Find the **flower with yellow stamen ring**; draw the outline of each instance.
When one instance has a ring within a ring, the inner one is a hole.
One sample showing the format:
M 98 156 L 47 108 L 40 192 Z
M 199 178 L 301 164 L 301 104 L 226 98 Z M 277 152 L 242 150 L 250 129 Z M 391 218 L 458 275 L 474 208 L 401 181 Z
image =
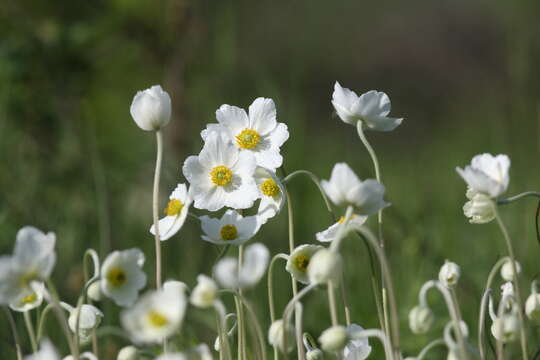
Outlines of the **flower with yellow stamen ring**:
M 220 219 L 207 216 L 201 216 L 200 219 L 203 232 L 202 239 L 209 242 L 220 245 L 241 245 L 250 239 L 258 232 L 260 225 L 257 216 L 248 216 L 244 217 L 234 210 L 227 210 Z
M 212 132 L 206 139 L 203 149 L 198 156 L 189 156 L 183 164 L 183 173 L 191 185 L 190 193 L 194 201 L 194 207 L 211 211 L 216 211 L 224 207 L 236 209 L 246 209 L 251 207 L 257 198 L 258 192 L 253 176 L 256 167 L 254 155 L 250 152 L 241 152 L 220 133 Z
M 285 190 L 283 185 L 277 177 L 271 170 L 260 167 L 257 167 L 254 177 L 259 191 L 260 202 L 257 215 L 261 224 L 265 223 L 271 218 L 278 214 L 284 204 L 285 196 L 284 198 Z
M 134 248 L 122 251 L 115 251 L 108 255 L 103 264 L 101 270 L 102 277 L 100 284 L 102 293 L 111 298 L 118 306 L 130 306 L 134 303 L 138 296 L 138 292 L 146 285 L 146 275 L 142 270 L 145 260 L 144 254 L 138 249 Z
M 164 210 L 166 216 L 158 221 L 160 240 L 164 241 L 175 235 L 182 227 L 187 217 L 192 200 L 186 185 L 184 184 L 178 184 L 174 191 L 170 195 L 168 203 Z M 155 232 L 154 225 L 152 225 L 150 231 L 153 235 Z
M 341 216 L 337 222 L 333 224 L 325 230 L 321 232 L 316 233 L 316 239 L 321 242 L 330 242 L 334 240 L 338 233 L 340 226 L 344 224 L 345 218 L 344 216 Z M 367 219 L 367 216 L 360 216 L 354 213 L 349 220 L 347 226 L 359 226 L 364 224 Z
M 309 279 L 307 274 L 307 270 L 311 259 L 314 254 L 324 247 L 317 245 L 305 244 L 299 246 L 293 250 L 288 259 L 286 265 L 286 269 L 294 278 L 296 280 L 302 283 L 307 284 L 309 283 Z
M 260 141 L 260 136 L 257 131 L 256 131 L 252 129 L 247 129 L 242 130 L 239 135 L 236 136 L 236 141 L 239 147 L 243 149 L 252 149 L 256 147 L 259 143 Z
M 43 301 L 45 288 L 43 282 L 34 282 L 31 286 L 31 290 L 22 294 L 21 297 L 10 303 L 9 305 L 12 310 L 19 312 L 23 312 L 31 310 L 36 308 L 40 306 Z
M 152 343 L 156 344 L 162 342 L 179 330 L 184 317 L 187 304 L 187 299 L 185 293 L 185 287 L 182 283 L 175 281 L 166 281 L 161 290 L 154 291 L 150 291 L 140 298 L 134 306 L 122 312 L 121 317 L 121 321 L 124 328 L 129 334 L 133 341 L 137 343 Z

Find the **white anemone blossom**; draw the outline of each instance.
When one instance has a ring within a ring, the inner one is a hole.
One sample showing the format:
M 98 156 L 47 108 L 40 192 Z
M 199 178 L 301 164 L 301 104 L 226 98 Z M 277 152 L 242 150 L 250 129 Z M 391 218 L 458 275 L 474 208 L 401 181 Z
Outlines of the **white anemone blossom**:
M 170 195 L 168 203 L 164 210 L 165 216 L 164 218 L 160 219 L 158 224 L 160 240 L 167 240 L 176 234 L 182 227 L 186 219 L 192 201 L 186 186 L 185 184 L 178 184 L 174 191 Z M 153 224 L 150 229 L 150 233 L 155 234 L 155 228 Z
M 47 338 L 41 342 L 41 343 L 38 351 L 30 355 L 25 356 L 23 360 L 60 360 L 60 356 L 51 342 Z
M 266 271 L 269 259 L 269 251 L 262 243 L 255 243 L 245 247 L 243 267 L 239 268 L 238 259 L 233 257 L 226 257 L 222 259 L 215 265 L 214 270 L 215 277 L 220 284 L 225 288 L 244 288 L 252 286 L 259 282 Z
M 92 305 L 84 304 L 78 309 L 62 301 L 61 306 L 69 312 L 68 323 L 70 330 L 74 333 L 76 333 L 77 325 L 77 317 L 79 322 L 78 326 L 79 330 L 78 332 L 81 343 L 86 343 L 90 341 L 93 329 L 94 331 L 99 326 L 104 315 L 99 309 Z
M 391 131 L 401 124 L 403 118 L 393 118 L 388 116 L 391 109 L 391 105 L 389 97 L 383 92 L 379 92 L 374 90 L 369 91 L 359 96 L 354 91 L 342 87 L 337 81 L 334 86 L 334 91 L 332 97 L 332 103 L 338 115 L 343 122 L 354 125 L 359 121 L 369 129 L 379 131 Z
M 368 179 L 362 182 L 346 163 L 336 163 L 331 174 L 330 180 L 322 180 L 321 185 L 326 194 L 335 205 L 340 206 L 353 206 L 355 214 L 360 215 L 370 215 L 389 205 L 391 205 L 383 200 L 385 189 L 384 185 L 373 179 Z
M 244 217 L 234 210 L 227 210 L 220 219 L 210 217 L 205 215 L 200 217 L 202 229 L 205 234 L 200 237 L 204 240 L 219 245 L 241 245 L 250 239 L 258 232 L 260 225 L 257 216 L 248 216 Z
M 343 360 L 363 360 L 367 358 L 370 354 L 372 349 L 370 345 L 367 337 L 359 337 L 359 335 L 364 329 L 360 326 L 356 324 L 352 324 L 347 327 L 347 331 L 349 340 L 346 345 L 343 351 Z
M 144 252 L 136 248 L 120 251 L 115 251 L 108 255 L 103 264 L 101 270 L 102 278 L 100 282 L 102 293 L 111 298 L 118 306 L 130 306 L 134 303 L 138 296 L 139 291 L 146 285 L 146 275 L 142 270 L 145 260 Z
M 130 108 L 130 112 L 135 122 L 142 130 L 149 131 L 155 131 L 160 129 L 168 124 L 171 116 L 171 100 L 169 94 L 158 85 L 156 85 L 143 91 L 138 91 L 134 97 Z
M 321 232 L 316 233 L 316 239 L 321 242 L 332 242 L 336 237 L 338 233 L 339 227 L 345 223 L 345 218 L 343 215 L 337 222 L 333 224 L 325 230 Z M 350 226 L 354 227 L 363 225 L 367 219 L 367 216 L 363 216 L 352 214 L 350 219 L 347 222 L 346 226 Z
M 29 311 L 38 307 L 42 304 L 44 298 L 45 290 L 45 285 L 41 282 L 36 282 L 31 285 L 31 291 L 23 293 L 23 295 L 11 302 L 10 301 L 9 307 L 14 311 L 20 312 L 24 312 Z
M 21 301 L 28 296 L 32 297 L 35 291 L 31 285 L 48 278 L 52 271 L 56 261 L 55 244 L 55 233 L 49 233 L 46 234 L 35 228 L 30 226 L 25 226 L 18 231 L 13 256 L 0 256 L 0 304 L 7 304 Z
M 183 166 L 183 174 L 190 183 L 190 193 L 194 201 L 194 208 L 216 211 L 224 207 L 237 209 L 245 209 L 251 207 L 258 196 L 258 192 L 253 176 L 256 166 L 255 158 L 251 152 L 241 152 L 220 133 L 213 132 L 207 136 L 201 153 L 197 156 L 191 156 L 186 159 Z
M 496 198 L 507 190 L 509 183 L 509 176 L 510 160 L 507 155 L 501 154 L 496 156 L 486 153 L 473 157 L 471 164 L 462 169 L 458 167 L 456 170 L 461 177 L 462 177 L 473 192 L 485 194 L 492 198 Z
M 299 246 L 295 248 L 291 254 L 290 254 L 286 264 L 286 270 L 292 275 L 295 280 L 304 284 L 309 284 L 309 279 L 307 271 L 309 265 L 312 257 L 317 251 L 324 247 L 317 245 L 305 244 Z
M 161 290 L 151 291 L 142 296 L 133 307 L 123 311 L 121 315 L 121 321 L 123 326 L 128 332 L 135 343 L 159 343 L 166 339 L 179 329 L 182 323 L 187 305 L 187 301 L 183 286 L 179 286 L 179 282 L 166 282 Z
M 260 167 L 257 167 L 254 177 L 259 193 L 260 201 L 257 214 L 262 225 L 280 212 L 285 202 L 285 188 L 274 172 L 268 169 Z
M 216 112 L 216 117 L 219 124 L 209 124 L 205 130 L 200 134 L 205 141 L 209 134 L 213 132 L 217 132 L 224 133 L 230 142 L 242 152 L 248 152 L 254 154 L 257 165 L 274 170 L 282 165 L 283 159 L 280 153 L 280 148 L 289 137 L 288 129 L 285 124 L 277 122 L 275 105 L 272 99 L 259 97 L 249 106 L 249 115 L 242 109 L 238 107 L 224 104 Z

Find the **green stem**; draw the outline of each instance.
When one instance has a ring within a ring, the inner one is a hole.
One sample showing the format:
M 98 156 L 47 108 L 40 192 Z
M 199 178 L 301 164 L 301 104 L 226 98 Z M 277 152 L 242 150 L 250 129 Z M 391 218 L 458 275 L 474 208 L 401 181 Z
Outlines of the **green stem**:
M 29 311 L 24 311 L 23 314 L 26 327 L 30 338 L 32 349 L 34 353 L 37 352 L 38 348 L 34 327 L 31 320 Z
M 329 280 L 327 283 L 327 287 L 328 299 L 330 311 L 331 316 L 332 326 L 338 326 L 339 323 L 338 318 L 337 309 L 334 290 L 334 286 L 333 281 Z
M 527 191 L 508 198 L 504 199 L 497 200 L 497 205 L 504 205 L 526 197 L 533 197 L 540 198 L 540 192 L 528 191 Z
M 280 253 L 273 257 L 270 263 L 268 270 L 267 282 L 268 294 L 268 299 L 271 322 L 272 324 L 276 320 L 275 315 L 275 306 L 273 294 L 273 272 L 274 266 L 277 260 L 280 259 L 287 261 L 288 257 L 286 254 Z
M 68 343 L 70 350 L 71 354 L 75 360 L 79 360 L 79 350 L 76 346 L 70 333 L 67 318 L 61 306 L 57 291 L 54 285 L 50 279 L 47 279 L 47 287 L 50 294 L 50 301 L 53 306 L 53 310 L 60 324 L 65 337 Z
M 245 355 L 246 351 L 246 345 L 245 340 L 246 342 L 245 331 L 245 321 L 243 309 L 243 305 L 240 300 L 237 304 L 238 331 L 238 355 L 240 360 L 247 360 Z M 240 244 L 238 255 L 238 272 L 242 269 L 244 258 L 244 246 Z M 241 296 L 243 295 L 241 287 L 237 291 Z
M 23 359 L 22 354 L 18 333 L 14 319 L 9 308 L 5 307 L 3 307 L 5 313 L 12 332 L 15 347 L 16 351 L 17 360 L 21 360 Z
M 40 343 L 43 334 L 44 326 L 45 325 L 48 314 L 53 307 L 53 305 L 51 304 L 47 304 L 41 314 L 40 319 L 39 317 L 37 336 L 37 342 Z
M 446 346 L 444 339 L 436 339 L 431 342 L 423 348 L 415 359 L 416 360 L 422 360 L 427 354 L 430 350 L 437 346 L 441 345 Z
M 161 260 L 161 249 L 159 227 L 159 212 L 158 208 L 159 198 L 159 187 L 161 171 L 162 162 L 163 144 L 163 139 L 162 135 L 161 130 L 156 130 L 156 138 L 157 150 L 155 171 L 154 175 L 153 192 L 153 217 L 155 246 L 156 266 L 156 288 L 160 290 L 162 282 L 161 273 Z

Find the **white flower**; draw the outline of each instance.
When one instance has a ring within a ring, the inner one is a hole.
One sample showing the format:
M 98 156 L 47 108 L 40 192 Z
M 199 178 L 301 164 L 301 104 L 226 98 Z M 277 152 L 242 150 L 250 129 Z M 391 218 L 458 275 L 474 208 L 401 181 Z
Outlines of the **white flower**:
M 39 350 L 33 354 L 24 357 L 24 360 L 60 360 L 60 357 L 53 345 L 49 340 L 46 339 L 41 342 Z
M 171 115 L 171 100 L 169 94 L 162 89 L 160 85 L 156 85 L 143 91 L 138 91 L 134 97 L 130 108 L 130 112 L 137 125 L 142 129 L 146 131 L 155 131 L 160 129 L 169 123 Z
M 138 351 L 136 347 L 130 345 L 124 347 L 119 351 L 117 356 L 117 360 L 137 360 L 137 353 Z
M 493 202 L 489 196 L 485 194 L 476 192 L 469 187 L 466 193 L 466 197 L 470 200 L 464 204 L 463 209 L 464 215 L 469 218 L 469 222 L 475 224 L 482 224 L 487 223 L 491 221 L 495 218 L 495 213 L 493 207 L 494 206 Z
M 316 245 L 304 244 L 296 247 L 290 255 L 287 261 L 286 265 L 286 269 L 293 277 L 297 281 L 305 284 L 309 284 L 309 280 L 307 270 L 310 263 L 312 256 L 319 250 L 324 247 Z
M 284 320 L 280 319 L 273 322 L 270 327 L 268 333 L 268 340 L 270 345 L 277 347 L 280 351 L 285 352 L 283 321 Z M 295 348 L 296 343 L 295 338 L 295 328 L 292 324 L 288 324 L 286 330 L 287 346 L 286 351 L 287 353 L 291 351 Z
M 82 354 L 81 352 L 79 359 L 82 360 L 98 360 L 97 356 L 90 352 L 83 352 Z M 74 357 L 71 355 L 69 355 L 65 357 L 64 356 L 63 360 L 74 360 Z
M 63 302 L 60 304 L 69 312 L 68 323 L 70 330 L 74 333 L 76 333 L 77 325 L 77 317 L 79 317 L 79 338 L 82 343 L 86 343 L 91 339 L 92 331 L 98 327 L 104 315 L 100 310 L 92 305 L 84 304 L 80 307 L 80 312 L 77 308 Z
M 306 359 L 309 360 L 322 360 L 324 359 L 324 355 L 322 351 L 319 349 L 315 348 L 306 352 Z
M 192 201 L 185 184 L 178 184 L 174 191 L 171 194 L 166 208 L 164 209 L 165 217 L 159 220 L 158 227 L 159 225 L 160 240 L 166 240 L 175 235 L 182 227 L 186 219 Z M 150 233 L 155 234 L 155 229 L 153 224 L 150 229 Z
M 525 310 L 526 314 L 529 319 L 537 321 L 540 320 L 540 294 L 534 293 L 527 298 L 525 305 Z
M 257 215 L 261 224 L 266 223 L 268 219 L 272 218 L 280 212 L 285 202 L 285 188 L 274 172 L 261 167 L 257 167 L 254 176 L 255 181 L 259 192 L 260 202 L 258 209 Z
M 140 298 L 132 308 L 123 311 L 121 315 L 122 325 L 128 332 L 134 341 L 138 343 L 159 343 L 170 336 L 179 329 L 184 317 L 187 304 L 187 300 L 182 286 L 176 286 L 176 282 L 171 286 L 165 286 L 160 290 L 149 292 Z
M 333 326 L 325 330 L 318 339 L 322 349 L 327 352 L 342 351 L 345 347 L 348 341 L 348 335 L 347 330 L 344 326 L 336 325 L 338 326 Z
M 333 224 L 325 230 L 321 232 L 316 233 L 316 239 L 321 242 L 331 242 L 336 238 L 339 229 L 346 219 L 343 215 L 337 222 Z M 367 219 L 367 216 L 361 216 L 353 214 L 345 226 L 353 225 L 351 226 L 359 226 L 364 224 Z
M 414 334 L 424 334 L 428 332 L 432 325 L 434 321 L 434 315 L 430 308 L 426 306 L 419 305 L 413 308 L 409 314 L 409 326 L 411 330 Z
M 500 274 L 503 279 L 509 282 L 514 280 L 515 276 L 514 277 L 514 272 L 511 259 L 505 262 L 501 268 Z M 515 265 L 518 276 L 521 272 L 521 266 L 519 262 L 515 261 Z
M 87 296 L 93 301 L 98 302 L 102 300 L 102 295 L 100 281 L 95 281 L 88 287 L 87 292 Z
M 252 286 L 259 282 L 266 271 L 269 258 L 269 251 L 262 243 L 254 243 L 245 248 L 243 265 L 239 270 L 238 259 L 231 257 L 225 257 L 216 264 L 214 268 L 214 273 L 217 280 L 224 288 L 243 288 Z
M 364 330 L 362 327 L 356 324 L 351 324 L 347 329 L 348 336 L 350 340 L 346 345 L 343 351 L 344 360 L 363 360 L 367 358 L 370 354 L 372 349 L 370 345 L 367 337 L 357 338 L 357 335 Z
M 207 128 L 200 134 L 205 141 L 212 132 L 217 132 L 225 134 L 228 140 L 242 152 L 248 152 L 254 154 L 257 165 L 274 170 L 282 165 L 283 159 L 280 153 L 280 148 L 289 137 L 287 126 L 276 121 L 276 112 L 275 105 L 272 99 L 264 98 L 256 98 L 249 108 L 249 117 L 243 109 L 229 105 L 222 105 L 216 112 L 216 117 L 219 125 L 213 124 L 209 124 Z
M 509 182 L 509 176 L 510 160 L 508 156 L 503 154 L 495 156 L 487 153 L 473 157 L 471 164 L 466 166 L 465 169 L 455 168 L 459 174 L 466 182 L 469 187 L 474 191 L 478 193 L 482 193 L 491 197 L 495 198 L 504 193 L 507 189 Z
M 331 280 L 337 283 L 340 280 L 342 268 L 342 260 L 340 254 L 325 248 L 323 248 L 315 253 L 311 258 L 308 267 L 308 278 L 311 283 L 324 283 Z
M 440 281 L 444 286 L 448 288 L 452 288 L 456 286 L 458 281 L 460 277 L 460 266 L 455 263 L 446 260 L 444 264 L 441 268 L 438 276 Z
M 385 207 L 391 205 L 383 200 L 385 190 L 384 185 L 373 179 L 368 179 L 362 182 L 346 163 L 337 163 L 334 167 L 329 181 L 325 180 L 321 180 L 321 185 L 327 195 L 334 204 L 338 206 L 346 206 L 350 205 L 354 206 L 356 215 L 369 215 L 375 213 Z
M 194 305 L 201 308 L 206 308 L 212 306 L 217 297 L 218 287 L 214 280 L 204 275 L 199 275 L 197 278 L 198 283 L 193 290 L 190 296 L 190 302 Z
M 225 206 L 236 209 L 245 209 L 251 207 L 258 196 L 258 191 L 253 176 L 256 167 L 255 158 L 251 152 L 240 152 L 219 133 L 213 132 L 207 136 L 203 149 L 198 156 L 191 156 L 186 159 L 183 166 L 183 174 L 191 184 L 190 193 L 194 200 L 194 206 L 199 209 L 204 209 L 215 212 Z
M 383 92 L 379 92 L 374 90 L 369 91 L 359 96 L 355 92 L 342 87 L 337 81 L 334 86 L 334 91 L 332 97 L 332 103 L 341 120 L 348 124 L 355 125 L 358 121 L 362 121 L 363 125 L 372 130 L 381 131 L 391 131 L 401 124 L 403 118 L 395 118 L 387 117 L 391 109 L 391 105 L 389 97 Z
M 146 275 L 142 270 L 145 260 L 144 253 L 138 249 L 134 248 L 121 251 L 115 251 L 108 255 L 103 264 L 101 270 L 101 274 L 102 278 L 100 282 L 102 293 L 113 299 L 116 304 L 122 306 L 131 306 L 137 298 L 139 291 L 146 285 Z
M 56 262 L 55 243 L 55 233 L 49 233 L 46 234 L 31 226 L 27 226 L 22 228 L 18 231 L 13 255 L 0 257 L 0 304 L 8 304 L 12 302 L 16 302 L 35 293 L 31 286 L 31 283 L 47 279 L 50 275 Z
M 212 218 L 206 215 L 199 218 L 201 222 L 202 229 L 205 234 L 200 237 L 204 240 L 219 245 L 240 245 L 246 242 L 254 236 L 258 232 L 260 225 L 256 216 L 250 216 L 244 217 L 234 210 L 227 210 L 220 219 Z
M 492 324 L 491 329 L 492 335 L 497 339 L 505 343 L 512 342 L 516 340 L 519 336 L 520 327 L 518 317 L 514 312 L 510 312 L 502 315 L 501 317 L 495 319 Z
M 31 286 L 31 292 L 24 292 L 21 297 L 11 302 L 9 305 L 12 310 L 20 312 L 24 312 L 29 311 L 38 307 L 42 304 L 44 296 L 45 290 L 43 282 L 34 282 Z

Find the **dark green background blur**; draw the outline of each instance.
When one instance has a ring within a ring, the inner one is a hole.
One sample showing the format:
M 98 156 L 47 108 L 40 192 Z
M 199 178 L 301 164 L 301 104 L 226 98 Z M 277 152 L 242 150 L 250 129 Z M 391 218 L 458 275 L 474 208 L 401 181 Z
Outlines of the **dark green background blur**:
M 334 80 L 361 93 L 374 88 L 388 93 L 392 101 L 392 115 L 406 119 L 393 133 L 367 133 L 378 154 L 391 208 L 386 209 L 384 223 L 389 258 L 394 271 L 405 353 L 413 354 L 436 336 L 448 318 L 439 296 L 429 297 L 437 312 L 438 326 L 427 336 L 411 336 L 406 319 L 423 282 L 436 276 L 446 257 L 461 265 L 463 274 L 458 293 L 475 342 L 478 307 L 484 282 L 492 264 L 506 251 L 496 224 L 470 225 L 462 213 L 466 187 L 453 168 L 467 164 L 472 156 L 480 152 L 507 153 L 512 159 L 510 194 L 528 190 L 540 190 L 538 157 L 540 149 L 538 64 L 540 60 L 539 2 L 498 0 L 408 1 L 143 1 L 121 0 L 68 1 L 4 0 L 0 8 L 0 253 L 11 253 L 17 229 L 28 224 L 57 233 L 59 261 L 53 275 L 64 299 L 73 304 L 82 284 L 81 258 L 85 248 L 94 247 L 103 257 L 111 250 L 140 246 L 148 256 L 146 271 L 153 277 L 153 239 L 148 232 L 151 219 L 151 192 L 155 152 L 154 134 L 139 130 L 128 111 L 135 91 L 160 83 L 172 96 L 173 118 L 165 131 L 164 167 L 161 190 L 162 204 L 177 182 L 182 182 L 181 165 L 188 155 L 197 154 L 203 145 L 198 133 L 210 122 L 215 122 L 215 110 L 223 103 L 246 107 L 258 96 L 271 97 L 277 102 L 278 120 L 288 125 L 291 137 L 282 149 L 287 171 L 306 168 L 327 179 L 335 162 L 347 161 L 362 178 L 374 177 L 371 161 L 353 129 L 336 118 L 330 103 Z M 200 240 L 200 229 L 190 220 L 180 234 L 163 244 L 166 278 L 178 278 L 193 286 L 197 273 L 209 273 L 217 252 L 213 246 Z M 365 327 L 378 327 L 369 281 L 369 268 L 364 246 L 353 237 L 345 243 L 347 288 L 353 307 L 353 320 Z M 535 201 L 525 200 L 502 209 L 524 271 L 522 287 L 528 294 L 530 281 L 537 273 L 540 250 L 534 232 Z M 298 243 L 314 243 L 314 233 L 327 227 L 331 222 L 315 187 L 300 177 L 291 184 Z M 324 291 L 305 300 L 305 328 L 316 336 L 330 324 Z M 214 335 L 212 315 L 191 309 L 184 331 L 187 344 L 198 338 L 213 345 Z M 285 211 L 255 236 L 275 253 L 287 250 L 287 224 Z M 269 319 L 264 281 L 248 293 L 267 327 Z M 281 310 L 291 294 L 284 270 L 277 269 L 277 304 Z M 5 317 L 0 318 L 0 357 L 13 358 Z M 112 359 L 123 340 L 109 337 L 102 347 L 104 359 Z M 105 324 L 118 324 L 117 311 L 106 301 L 103 307 L 109 311 Z M 50 335 L 61 349 L 64 344 L 51 317 Z M 17 315 L 20 334 L 24 335 L 22 316 Z

